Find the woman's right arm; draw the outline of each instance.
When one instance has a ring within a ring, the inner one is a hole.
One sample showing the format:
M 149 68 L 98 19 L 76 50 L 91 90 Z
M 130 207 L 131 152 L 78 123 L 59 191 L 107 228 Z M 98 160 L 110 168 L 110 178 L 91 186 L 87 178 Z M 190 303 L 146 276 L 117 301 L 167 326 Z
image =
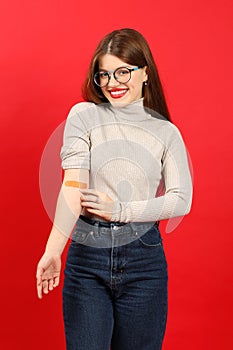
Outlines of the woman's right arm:
M 81 188 L 88 188 L 89 182 L 89 171 L 86 169 L 69 169 L 65 171 L 64 178 L 58 198 L 57 203 L 54 221 L 45 249 L 45 251 L 38 264 L 36 276 L 37 280 L 37 290 L 38 296 L 41 300 L 43 294 L 46 294 L 59 284 L 61 265 L 61 255 L 69 238 L 73 228 L 81 212 L 80 198 L 81 194 L 79 190 Z

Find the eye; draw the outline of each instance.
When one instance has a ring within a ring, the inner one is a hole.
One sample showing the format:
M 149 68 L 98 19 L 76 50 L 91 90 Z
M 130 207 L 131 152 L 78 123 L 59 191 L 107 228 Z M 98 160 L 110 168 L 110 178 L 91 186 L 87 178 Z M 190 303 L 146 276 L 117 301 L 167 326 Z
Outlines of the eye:
M 117 76 L 124 76 L 129 74 L 129 70 L 126 68 L 118 68 L 116 72 Z
M 98 74 L 101 79 L 105 79 L 108 78 L 108 72 L 102 71 L 101 70 Z

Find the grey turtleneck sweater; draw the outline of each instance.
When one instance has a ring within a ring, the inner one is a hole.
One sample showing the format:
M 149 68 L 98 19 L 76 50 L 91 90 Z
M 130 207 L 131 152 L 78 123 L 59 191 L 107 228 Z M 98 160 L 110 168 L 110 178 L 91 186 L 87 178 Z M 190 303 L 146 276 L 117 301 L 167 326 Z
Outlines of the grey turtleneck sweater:
M 175 126 L 157 113 L 148 110 L 143 107 L 143 98 L 124 107 L 114 107 L 109 104 L 98 105 L 88 102 L 77 103 L 71 110 L 67 119 L 64 134 L 64 143 L 61 151 L 62 165 L 63 169 L 79 168 L 90 169 L 90 188 L 107 193 L 115 202 L 114 210 L 111 221 L 130 222 L 151 222 L 187 214 L 190 210 L 192 195 L 192 184 L 185 146 L 179 131 Z

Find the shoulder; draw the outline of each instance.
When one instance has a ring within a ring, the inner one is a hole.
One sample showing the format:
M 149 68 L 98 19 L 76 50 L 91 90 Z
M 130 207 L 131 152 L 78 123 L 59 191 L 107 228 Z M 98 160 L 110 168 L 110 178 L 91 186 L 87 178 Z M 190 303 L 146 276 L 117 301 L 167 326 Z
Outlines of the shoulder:
M 150 128 L 151 126 L 154 131 L 162 136 L 171 137 L 177 135 L 177 136 L 181 136 L 181 133 L 178 127 L 170 121 L 165 118 L 156 112 L 157 113 L 153 113 L 153 115 L 149 120 Z
M 66 123 L 67 125 L 71 125 L 75 127 L 84 129 L 88 129 L 93 122 L 95 118 L 96 113 L 97 105 L 91 102 L 80 102 L 72 106 L 67 117 Z
M 87 112 L 91 109 L 95 109 L 97 105 L 91 102 L 79 102 L 72 106 L 69 112 L 68 117 L 71 117 L 78 114 L 85 114 L 85 112 Z
M 150 122 L 151 130 L 153 130 L 154 135 L 158 138 L 159 138 L 161 142 L 166 146 L 164 147 L 169 147 L 173 144 L 183 144 L 183 139 L 182 134 L 179 128 L 174 124 L 170 121 L 169 121 L 162 116 L 156 112 L 154 113 L 153 114 L 153 118 L 151 115 Z
M 186 148 L 181 131 L 180 130 L 176 125 L 169 121 L 168 121 L 164 124 L 163 128 L 164 130 L 163 135 L 164 133 L 164 142 L 166 146 L 166 148 L 175 151 L 173 150 L 178 150 L 176 151 L 180 152 Z
M 107 119 L 108 121 L 108 113 L 105 108 L 101 105 L 90 102 L 81 102 L 76 104 L 71 108 L 66 121 L 66 125 L 70 125 L 76 128 L 78 128 L 90 132 L 96 127 L 104 124 Z
M 176 125 L 169 121 L 165 121 L 163 127 L 166 133 L 171 136 L 177 137 L 181 137 L 181 133 L 179 129 Z

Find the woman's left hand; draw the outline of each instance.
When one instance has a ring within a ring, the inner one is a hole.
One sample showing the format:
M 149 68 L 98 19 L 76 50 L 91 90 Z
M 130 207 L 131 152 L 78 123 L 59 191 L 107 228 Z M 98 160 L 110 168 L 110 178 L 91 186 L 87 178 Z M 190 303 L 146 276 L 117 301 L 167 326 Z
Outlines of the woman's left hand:
M 87 211 L 95 215 L 99 216 L 108 221 L 110 221 L 112 217 L 113 209 L 114 205 L 114 201 L 105 193 L 100 192 L 93 189 L 81 189 L 80 192 L 82 193 L 81 198 L 81 203 L 82 207 L 85 207 Z

